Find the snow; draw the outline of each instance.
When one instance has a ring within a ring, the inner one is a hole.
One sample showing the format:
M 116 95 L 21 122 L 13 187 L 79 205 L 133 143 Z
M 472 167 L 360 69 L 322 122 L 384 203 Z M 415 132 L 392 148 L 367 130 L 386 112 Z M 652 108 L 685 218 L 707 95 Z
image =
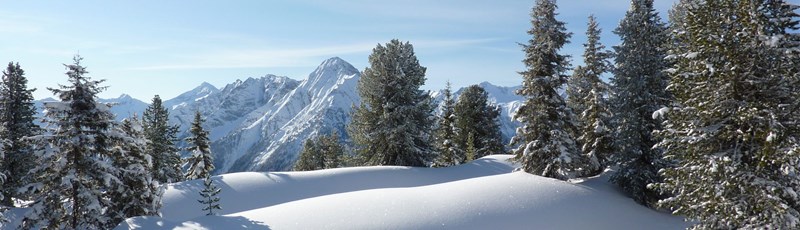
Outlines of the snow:
M 773 142 L 777 136 L 774 132 L 770 132 L 767 137 L 766 140 L 766 142 Z
M 607 182 L 607 173 L 597 177 L 567 182 L 537 176 L 513 170 L 519 166 L 510 162 L 512 155 L 491 155 L 467 164 L 448 168 L 424 168 L 385 166 L 345 168 L 305 172 L 235 173 L 212 177 L 221 190 L 221 216 L 205 216 L 198 201 L 203 182 L 199 180 L 170 184 L 163 198 L 162 217 L 136 217 L 127 220 L 116 229 L 379 229 L 566 229 L 642 229 L 681 229 L 689 226 L 681 218 L 652 210 L 637 204 L 623 195 Z
M 670 112 L 670 108 L 668 107 L 663 107 L 657 110 L 652 113 L 652 119 L 658 119 L 663 118 L 666 114 Z

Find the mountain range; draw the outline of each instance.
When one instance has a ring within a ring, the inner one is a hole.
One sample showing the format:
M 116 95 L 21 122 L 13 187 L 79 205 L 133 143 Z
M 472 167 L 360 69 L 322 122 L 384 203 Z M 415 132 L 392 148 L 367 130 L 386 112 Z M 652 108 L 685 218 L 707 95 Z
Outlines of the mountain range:
M 210 132 L 211 148 L 215 158 L 216 174 L 247 171 L 275 171 L 291 169 L 302 147 L 304 141 L 319 135 L 338 132 L 345 143 L 349 140 L 345 128 L 349 122 L 352 106 L 361 103 L 356 87 L 361 74 L 354 66 L 337 57 L 326 60 L 303 80 L 297 80 L 282 76 L 270 75 L 242 80 L 238 80 L 219 89 L 210 84 L 205 83 L 176 97 L 162 102 L 169 111 L 171 123 L 179 125 L 181 131 L 178 136 L 181 140 L 186 137 L 195 112 L 199 110 L 206 120 L 204 127 Z M 510 140 L 519 124 L 511 119 L 523 101 L 521 97 L 513 93 L 519 87 L 503 87 L 484 82 L 479 84 L 488 92 L 491 102 L 501 107 L 502 112 L 500 117 L 501 131 L 505 140 Z M 133 114 L 141 114 L 149 104 L 126 95 L 111 99 L 101 99 L 102 102 L 113 103 L 112 111 L 120 120 L 129 117 Z M 431 92 L 431 96 L 440 102 L 442 95 L 441 91 Z M 35 103 L 41 107 L 42 101 L 51 101 L 55 99 L 48 98 Z M 454 97 L 458 97 L 463 89 L 454 91 Z

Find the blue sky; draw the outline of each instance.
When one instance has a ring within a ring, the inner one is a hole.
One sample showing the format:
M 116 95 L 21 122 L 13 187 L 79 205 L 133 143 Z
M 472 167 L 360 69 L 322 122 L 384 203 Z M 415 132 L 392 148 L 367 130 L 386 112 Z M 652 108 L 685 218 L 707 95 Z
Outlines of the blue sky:
M 517 42 L 526 42 L 530 37 L 526 33 L 530 26 L 529 15 L 534 0 L 410 0 L 400 1 L 366 0 L 333 1 L 328 0 L 216 1 L 102 1 L 89 1 L 5 1 L 0 11 L 0 58 L 4 65 L 10 61 L 19 62 L 26 72 L 30 87 L 38 88 L 34 96 L 39 99 L 53 95 L 44 88 L 67 82 L 62 63 L 70 63 L 73 55 L 80 53 L 93 79 L 106 79 L 107 91 L 99 96 L 107 98 L 126 93 L 147 102 L 157 93 L 167 100 L 206 81 L 220 88 L 234 80 L 273 74 L 302 80 L 320 63 L 329 57 L 340 56 L 362 71 L 368 64 L 367 58 L 373 47 L 395 38 L 412 43 L 422 65 L 428 68 L 426 90 L 442 89 L 447 80 L 460 87 L 485 81 L 504 86 L 520 85 L 521 79 L 517 72 L 524 69 L 522 52 Z M 611 33 L 629 6 L 629 0 L 560 0 L 559 5 L 559 19 L 566 22 L 569 31 L 574 33 L 571 42 L 562 51 L 573 56 L 573 65 L 580 64 L 588 14 L 597 15 L 603 31 L 603 42 L 609 47 L 618 43 L 618 38 Z M 675 0 L 656 0 L 656 6 L 663 19 Z

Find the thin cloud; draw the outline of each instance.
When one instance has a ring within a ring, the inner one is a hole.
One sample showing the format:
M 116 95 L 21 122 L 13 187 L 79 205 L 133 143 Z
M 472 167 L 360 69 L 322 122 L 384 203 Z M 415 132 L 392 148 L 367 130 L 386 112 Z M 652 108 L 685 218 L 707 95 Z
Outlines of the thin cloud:
M 197 69 L 254 68 L 291 67 L 301 67 L 314 66 L 320 57 L 324 58 L 327 57 L 362 53 L 366 55 L 379 43 L 357 43 L 348 45 L 307 48 L 285 49 L 266 48 L 264 49 L 229 49 L 184 57 L 185 60 L 180 63 L 172 64 L 145 66 L 129 68 L 129 70 L 174 70 Z M 485 39 L 451 40 L 425 40 L 409 41 L 417 48 L 431 49 L 444 48 L 460 47 L 483 44 L 497 41 L 502 39 L 494 38 L 489 38 Z
M 426 0 L 392 1 L 357 0 L 345 1 L 308 0 L 300 0 L 309 5 L 331 11 L 343 13 L 351 13 L 356 12 L 369 15 L 378 16 L 383 18 L 387 17 L 414 20 L 418 19 L 427 20 L 437 20 L 467 22 L 481 22 L 511 19 L 510 15 L 513 15 L 515 7 L 498 7 L 498 5 L 514 6 L 521 5 L 521 2 L 488 0 L 475 1 L 445 0 L 432 1 Z

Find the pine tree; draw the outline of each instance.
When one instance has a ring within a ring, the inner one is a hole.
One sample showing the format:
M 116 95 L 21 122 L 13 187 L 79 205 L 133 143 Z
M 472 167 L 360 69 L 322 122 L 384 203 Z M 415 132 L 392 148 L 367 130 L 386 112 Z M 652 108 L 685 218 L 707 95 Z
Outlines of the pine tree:
M 210 175 L 215 168 L 214 165 L 214 159 L 211 153 L 209 142 L 208 133 L 202 126 L 205 121 L 201 116 L 201 112 L 197 111 L 194 120 L 190 129 L 190 136 L 185 139 L 189 146 L 184 150 L 191 151 L 192 155 L 187 160 L 188 168 L 185 176 L 186 180 L 191 180 L 203 178 L 210 176 Z
M 344 148 L 341 144 L 339 135 L 337 131 L 333 131 L 331 135 L 324 136 L 321 138 L 323 155 L 324 157 L 324 168 L 326 169 L 337 168 L 342 167 L 343 163 L 344 153 Z
M 467 138 L 465 150 L 465 162 L 468 162 L 474 160 L 477 153 L 477 150 L 475 146 L 475 141 L 473 133 L 470 132 L 467 134 Z
M 798 100 L 800 76 L 800 35 L 790 32 L 798 30 L 798 6 L 790 5 L 784 1 L 721 0 L 692 2 L 686 6 L 685 25 L 673 35 L 683 44 L 670 55 L 677 63 L 669 72 L 672 79 L 669 86 L 676 98 L 676 103 L 653 114 L 654 117 L 665 117 L 664 129 L 655 133 L 664 139 L 656 147 L 664 149 L 664 159 L 674 161 L 675 166 L 662 170 L 664 181 L 654 186 L 671 196 L 658 202 L 663 207 L 669 208 L 697 224 L 694 229 L 800 229 L 800 198 L 796 194 L 800 189 L 800 117 Z
M 425 82 L 425 67 L 420 66 L 411 44 L 407 42 L 403 43 L 395 39 L 384 45 L 378 45 L 369 57 L 370 66 L 364 70 L 358 83 L 358 90 L 362 103 L 353 109 L 352 121 L 348 126 L 348 131 L 355 144 L 356 152 L 366 165 L 427 166 L 434 157 L 431 142 L 431 127 L 433 123 L 432 113 L 433 109 L 431 99 L 425 91 L 419 89 Z
M 344 156 L 344 149 L 340 142 L 340 138 L 338 132 L 334 131 L 331 135 L 321 135 L 314 139 L 308 139 L 305 143 L 298 160 L 295 164 L 294 169 L 296 171 L 307 171 L 324 169 L 337 168 L 343 166 Z
M 657 141 L 651 132 L 660 129 L 659 122 L 651 116 L 653 112 L 669 103 L 671 96 L 666 91 L 667 78 L 663 72 L 667 67 L 665 46 L 667 45 L 666 27 L 653 7 L 653 0 L 632 0 L 630 8 L 614 33 L 620 36 L 622 41 L 621 45 L 613 47 L 616 51 L 616 67 L 611 81 L 614 86 L 614 95 L 612 99 L 612 110 L 614 114 L 614 124 L 617 128 L 615 132 L 616 139 L 615 146 L 619 168 L 611 178 L 611 182 L 619 186 L 637 202 L 650 206 L 660 197 L 657 192 L 647 188 L 648 184 L 661 181 L 657 173 L 662 167 L 658 161 L 661 155 L 660 150 L 652 148 Z
M 452 95 L 450 82 L 448 81 L 444 90 L 444 98 L 441 115 L 438 118 L 438 127 L 436 128 L 434 138 L 436 151 L 439 155 L 435 162 L 435 167 L 445 167 L 457 165 L 464 161 L 464 151 L 456 146 L 455 139 L 455 119 L 454 110 L 455 102 Z
M 503 154 L 507 153 L 502 141 L 499 122 L 500 108 L 495 105 L 491 105 L 488 99 L 488 94 L 480 85 L 471 85 L 464 90 L 459 97 L 457 102 L 454 107 L 456 138 L 456 145 L 465 148 L 471 144 L 475 149 L 473 157 L 478 158 L 492 154 Z M 473 135 L 472 143 L 468 139 L 468 135 Z
M 597 166 L 597 173 L 607 165 L 613 149 L 612 143 L 613 139 L 610 124 L 611 115 L 609 106 L 604 97 L 609 94 L 609 88 L 599 77 L 611 69 L 611 65 L 608 61 L 611 55 L 600 42 L 601 31 L 594 16 L 589 16 L 588 28 L 586 33 L 588 42 L 584 44 L 585 51 L 583 55 L 585 66 L 580 66 L 576 68 L 568 82 L 568 99 L 567 103 L 578 115 L 578 142 L 582 145 L 581 149 L 583 154 L 587 155 Z
M 111 154 L 114 140 L 122 135 L 114 131 L 114 116 L 110 111 L 110 105 L 97 102 L 97 94 L 104 90 L 100 85 L 103 81 L 95 81 L 86 76 L 87 72 L 80 62 L 82 58 L 75 56 L 73 64 L 66 65 L 70 85 L 62 85 L 58 88 L 49 88 L 61 101 L 45 103 L 46 113 L 47 134 L 32 137 L 42 149 L 37 151 L 38 163 L 33 169 L 32 183 L 25 189 L 33 194 L 33 201 L 22 222 L 24 228 L 75 229 L 98 229 L 113 225 L 107 213 L 113 213 L 114 200 L 110 200 L 106 192 L 121 189 L 118 170 L 113 164 Z
M 537 0 L 532 13 L 532 27 L 527 33 L 533 36 L 527 45 L 522 45 L 527 56 L 524 60 L 527 70 L 520 73 L 523 78 L 523 86 L 517 93 L 525 97 L 525 101 L 516 114 L 514 118 L 522 123 L 522 127 L 517 129 L 517 134 L 512 140 L 512 145 L 519 145 L 514 151 L 516 159 L 522 163 L 522 170 L 533 174 L 565 180 L 583 175 L 588 171 L 593 171 L 589 159 L 578 151 L 573 135 L 576 131 L 574 116 L 567 107 L 563 99 L 555 90 L 565 83 L 567 76 L 563 74 L 568 68 L 568 56 L 558 54 L 558 50 L 567 42 L 571 34 L 566 32 L 565 24 L 555 18 L 556 2 L 552 0 Z
M 145 111 L 143 115 L 144 135 L 148 141 L 146 149 L 153 159 L 153 178 L 160 183 L 168 183 L 182 181 L 184 177 L 181 167 L 181 160 L 175 143 L 177 140 L 178 126 L 171 126 L 168 124 L 169 120 L 169 111 L 163 106 L 162 101 L 158 95 L 155 95 L 151 103 Z
M 0 127 L 0 139 L 6 143 L 2 147 L 5 153 L 5 157 L 2 164 L 0 164 L 0 171 L 5 172 L 7 176 L 1 185 L 3 198 L 1 201 L 2 205 L 9 206 L 15 206 L 11 198 L 20 198 L 20 196 L 16 191 L 29 182 L 25 180 L 29 170 L 33 168 L 35 157 L 29 142 L 23 140 L 23 137 L 35 136 L 40 130 L 38 126 L 34 124 L 36 109 L 33 103 L 33 98 L 32 93 L 36 89 L 27 89 L 27 80 L 19 64 L 9 63 L 7 69 L 3 72 L 2 83 L 0 86 Z
M 207 175 L 204 180 L 204 189 L 199 192 L 202 198 L 198 202 L 204 206 L 202 210 L 207 212 L 206 216 L 215 215 L 217 214 L 213 210 L 221 210 L 220 202 L 220 198 L 218 196 L 221 191 L 221 189 L 214 184 L 209 175 Z
M 320 168 L 316 163 L 320 161 L 316 159 L 321 157 L 319 153 L 320 151 L 317 146 L 314 139 L 307 139 L 303 146 L 303 147 L 293 168 L 294 171 L 307 171 L 316 170 Z
M 142 216 L 158 216 L 161 205 L 161 197 L 164 191 L 162 186 L 152 178 L 151 172 L 152 168 L 152 158 L 146 151 L 147 142 L 143 134 L 142 124 L 138 117 L 134 113 L 134 116 L 124 120 L 120 128 L 125 137 L 118 140 L 113 150 L 115 165 L 119 168 L 120 172 L 119 178 L 125 189 L 108 191 L 112 200 L 116 200 L 115 207 L 116 213 L 109 213 L 113 221 L 114 225 L 108 227 L 113 228 L 118 223 L 129 217 Z

